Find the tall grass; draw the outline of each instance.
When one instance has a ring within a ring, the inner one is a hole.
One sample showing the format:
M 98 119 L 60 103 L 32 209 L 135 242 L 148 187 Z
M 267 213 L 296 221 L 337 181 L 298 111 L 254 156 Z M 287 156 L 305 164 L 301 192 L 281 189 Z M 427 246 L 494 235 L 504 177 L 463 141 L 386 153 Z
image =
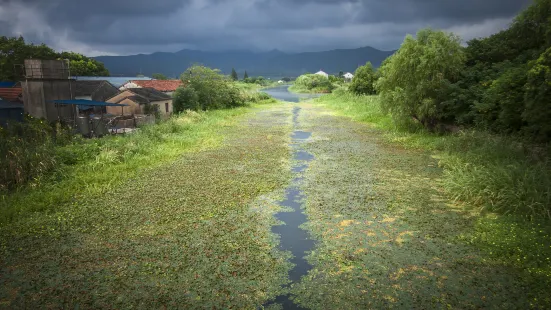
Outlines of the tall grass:
M 532 219 L 551 219 L 551 148 L 547 145 L 530 145 L 515 137 L 500 136 L 481 131 L 470 130 L 446 135 L 433 134 L 420 129 L 412 132 L 410 128 L 402 128 L 394 124 L 389 116 L 382 113 L 377 96 L 357 96 L 343 90 L 337 90 L 334 94 L 321 97 L 316 101 L 356 120 L 369 123 L 373 126 L 382 130 L 387 140 L 409 147 L 433 151 L 438 154 L 440 165 L 444 170 L 443 185 L 450 197 L 456 201 L 482 210 L 505 214 L 513 214 Z

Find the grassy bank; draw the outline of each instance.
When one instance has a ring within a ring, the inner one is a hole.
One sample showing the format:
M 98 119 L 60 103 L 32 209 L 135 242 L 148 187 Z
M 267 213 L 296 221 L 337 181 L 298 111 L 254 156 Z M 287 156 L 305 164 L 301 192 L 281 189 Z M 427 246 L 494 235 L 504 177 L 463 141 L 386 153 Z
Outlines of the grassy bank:
M 64 177 L 4 197 L 4 210 L 13 210 L 0 227 L 0 308 L 203 308 L 258 308 L 266 301 L 278 295 L 289 267 L 284 253 L 277 250 L 277 241 L 271 232 L 281 187 L 289 181 L 289 154 L 290 108 L 282 105 L 263 105 L 262 108 L 243 108 L 182 115 L 162 124 L 146 128 L 134 135 L 89 141 L 67 152 L 72 154 L 80 149 L 86 153 L 78 163 L 66 169 Z
M 381 112 L 377 97 L 360 97 L 344 92 L 333 94 L 316 99 L 316 103 L 329 108 L 341 115 L 349 117 L 357 121 L 367 123 L 374 127 L 387 142 L 414 149 L 426 151 L 436 159 L 443 172 L 438 182 L 447 197 L 455 204 L 472 214 L 473 220 L 468 222 L 469 228 L 456 237 L 464 243 L 476 246 L 494 263 L 527 272 L 523 278 L 535 292 L 534 304 L 550 304 L 551 300 L 543 298 L 541 294 L 551 282 L 551 166 L 548 146 L 527 145 L 512 137 L 498 136 L 483 132 L 469 131 L 446 135 L 433 134 L 423 131 L 412 133 L 395 126 L 390 118 Z

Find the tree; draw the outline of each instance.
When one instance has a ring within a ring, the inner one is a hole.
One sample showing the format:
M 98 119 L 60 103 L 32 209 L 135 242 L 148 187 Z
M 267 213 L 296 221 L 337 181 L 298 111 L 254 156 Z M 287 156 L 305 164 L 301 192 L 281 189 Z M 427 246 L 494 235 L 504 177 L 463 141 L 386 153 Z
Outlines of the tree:
M 191 109 L 194 107 L 198 110 L 204 110 L 225 108 L 232 107 L 244 104 L 238 92 L 231 81 L 217 69 L 213 69 L 203 66 L 196 65 L 189 68 L 181 75 L 181 79 L 186 88 L 191 88 L 197 94 L 197 104 L 194 103 L 195 97 L 192 92 L 186 93 L 183 91 L 179 91 L 178 95 L 182 95 L 182 103 L 186 100 L 190 101 L 189 105 Z
M 173 104 L 175 113 L 179 113 L 183 112 L 187 110 L 200 110 L 201 106 L 199 102 L 199 97 L 197 93 L 193 87 L 188 86 L 186 87 L 180 87 L 174 92 L 173 97 Z
M 343 71 L 339 71 L 338 76 L 338 77 L 343 78 L 344 76 L 344 72 Z
M 59 54 L 58 59 L 68 59 L 70 63 L 70 72 L 72 76 L 108 76 L 110 75 L 109 71 L 105 68 L 104 64 L 100 62 L 77 53 L 71 52 L 63 52 Z
M 367 62 L 366 65 L 359 67 L 355 72 L 354 76 L 350 85 L 349 90 L 358 95 L 370 95 L 375 94 L 375 86 L 374 84 L 377 79 L 375 70 L 373 68 L 371 62 Z
M 247 71 L 245 71 L 243 79 L 245 79 L 249 78 L 248 73 L 247 75 Z
M 168 80 L 168 77 L 165 75 L 161 73 L 154 73 L 152 74 L 152 78 L 153 78 L 157 80 Z
M 15 65 L 23 65 L 25 59 L 35 58 L 36 59 L 53 60 L 59 56 L 54 50 L 43 44 L 39 45 L 30 44 L 26 44 L 24 38 L 20 36 L 19 38 L 2 36 L 0 39 L 0 81 L 17 81 L 20 77 L 15 71 Z
M 540 56 L 533 64 L 527 75 L 527 79 L 525 95 L 525 108 L 522 117 L 527 124 L 526 132 L 539 141 L 551 141 L 551 50 L 551 46 L 543 53 Z
M 233 81 L 238 81 L 238 77 L 237 73 L 234 68 L 232 68 L 231 77 Z
M 451 88 L 451 84 L 457 80 L 465 62 L 465 55 L 460 43 L 460 38 L 454 34 L 428 29 L 423 29 L 417 33 L 417 38 L 408 35 L 397 52 L 381 67 L 381 77 L 376 85 L 381 98 L 381 104 L 384 111 L 391 114 L 396 121 L 402 123 L 410 123 L 413 119 L 428 129 L 435 129 L 436 124 L 446 121 L 447 112 L 444 108 Z

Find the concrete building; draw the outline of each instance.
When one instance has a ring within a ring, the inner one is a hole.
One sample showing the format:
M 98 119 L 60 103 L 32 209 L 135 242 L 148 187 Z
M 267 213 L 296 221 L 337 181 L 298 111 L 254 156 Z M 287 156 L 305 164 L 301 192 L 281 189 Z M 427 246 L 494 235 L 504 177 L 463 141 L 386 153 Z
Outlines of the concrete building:
M 152 88 L 129 88 L 105 101 L 111 103 L 125 104 L 129 105 L 123 108 L 117 107 L 107 107 L 107 113 L 115 115 L 124 115 L 145 114 L 145 106 L 149 104 L 158 106 L 159 112 L 163 115 L 170 115 L 173 111 L 173 105 L 171 96 Z
M 74 80 L 70 79 L 69 64 L 63 60 L 50 60 L 26 59 L 23 68 L 24 79 L 21 83 L 23 98 L 25 112 L 36 118 L 43 118 L 49 121 L 55 121 L 59 119 L 73 119 L 76 111 L 70 106 L 65 105 L 63 106 L 57 105 L 52 102 L 54 100 L 74 99 L 73 94 Z
M 354 75 L 352 73 L 348 72 L 343 76 L 346 82 L 347 80 L 348 82 L 352 80 L 354 77 Z

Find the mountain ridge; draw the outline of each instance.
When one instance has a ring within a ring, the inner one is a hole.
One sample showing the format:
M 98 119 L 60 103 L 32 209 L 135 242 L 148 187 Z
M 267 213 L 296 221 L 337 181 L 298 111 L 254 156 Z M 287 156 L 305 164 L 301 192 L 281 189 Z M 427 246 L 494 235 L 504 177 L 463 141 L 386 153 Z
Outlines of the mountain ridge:
M 122 75 L 133 76 L 139 74 L 150 75 L 154 73 L 162 73 L 171 77 L 177 77 L 187 68 L 196 63 L 219 69 L 226 73 L 230 73 L 232 68 L 236 69 L 240 76 L 246 71 L 251 76 L 280 77 L 287 76 L 294 77 L 307 72 L 315 72 L 321 69 L 329 73 L 335 74 L 341 71 L 348 71 L 353 72 L 358 66 L 370 61 L 377 68 L 383 60 L 396 51 L 382 51 L 369 46 L 351 49 L 336 49 L 327 51 L 315 52 L 286 53 L 276 49 L 266 52 L 238 51 L 229 51 L 219 52 L 184 49 L 176 52 L 157 52 L 150 54 L 142 54 L 123 56 L 99 56 L 93 58 L 103 63 L 113 75 Z

